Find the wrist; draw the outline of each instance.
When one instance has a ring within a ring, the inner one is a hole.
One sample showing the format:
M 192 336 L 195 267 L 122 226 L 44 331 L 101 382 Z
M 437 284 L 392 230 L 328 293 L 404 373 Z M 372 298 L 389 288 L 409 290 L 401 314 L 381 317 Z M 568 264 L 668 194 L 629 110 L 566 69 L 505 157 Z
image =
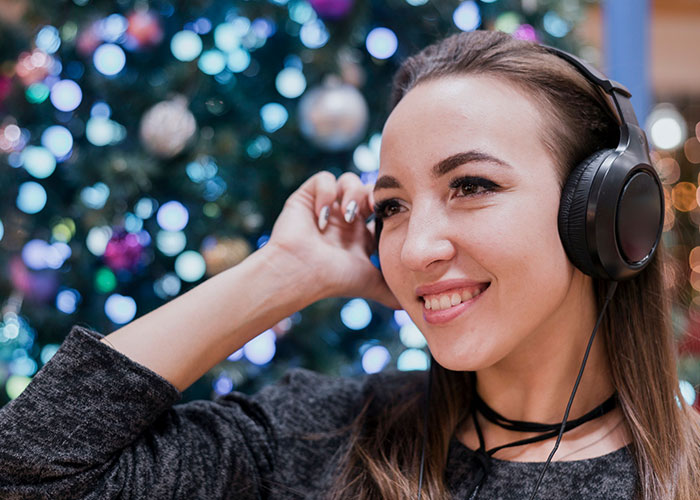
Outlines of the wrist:
M 296 303 L 296 309 L 300 310 L 317 301 L 330 296 L 330 289 L 319 277 L 312 262 L 304 259 L 283 247 L 277 245 L 273 242 L 269 242 L 249 257 L 256 259 L 263 270 L 263 274 L 273 287 L 275 296 L 286 302 Z

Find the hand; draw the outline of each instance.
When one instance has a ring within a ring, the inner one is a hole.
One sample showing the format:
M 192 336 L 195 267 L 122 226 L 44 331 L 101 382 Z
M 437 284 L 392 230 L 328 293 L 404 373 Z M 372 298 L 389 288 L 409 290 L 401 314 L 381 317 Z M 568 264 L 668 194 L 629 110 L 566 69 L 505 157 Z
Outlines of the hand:
M 267 245 L 273 245 L 292 258 L 294 265 L 306 267 L 320 288 L 320 297 L 341 296 L 365 297 L 395 309 L 401 308 L 396 299 L 387 286 L 379 270 L 370 262 L 369 257 L 375 249 L 373 229 L 365 224 L 365 220 L 372 212 L 372 186 L 365 186 L 355 174 L 345 173 L 337 179 L 330 172 L 322 171 L 312 176 L 288 198 L 281 213 L 275 223 Z

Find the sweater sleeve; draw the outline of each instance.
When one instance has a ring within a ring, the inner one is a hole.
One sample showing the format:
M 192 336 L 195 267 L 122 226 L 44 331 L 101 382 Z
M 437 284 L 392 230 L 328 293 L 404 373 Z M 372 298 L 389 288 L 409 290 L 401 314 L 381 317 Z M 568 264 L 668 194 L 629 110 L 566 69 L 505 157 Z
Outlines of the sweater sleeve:
M 43 366 L 20 396 L 0 409 L 0 498 L 9 500 L 20 499 L 201 498 L 260 498 L 261 477 L 271 472 L 274 447 L 269 419 L 253 400 L 244 397 L 192 402 L 173 406 L 183 395 L 161 376 L 100 341 L 101 334 L 75 325 L 50 361 Z

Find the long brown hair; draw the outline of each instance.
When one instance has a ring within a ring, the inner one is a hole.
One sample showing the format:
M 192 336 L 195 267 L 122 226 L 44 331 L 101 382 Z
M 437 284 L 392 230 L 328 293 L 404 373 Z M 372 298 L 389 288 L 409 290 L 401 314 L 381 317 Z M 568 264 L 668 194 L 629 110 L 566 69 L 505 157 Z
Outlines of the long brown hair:
M 634 279 L 619 283 L 615 297 L 608 306 L 601 328 L 612 370 L 612 382 L 619 395 L 619 403 L 633 438 L 632 449 L 639 476 L 638 498 L 642 500 L 689 500 L 697 497 L 700 486 L 700 427 L 694 410 L 687 405 L 680 393 L 676 371 L 676 355 L 669 315 L 671 298 L 664 281 L 666 259 L 662 244 L 651 263 Z M 428 47 L 404 61 L 394 78 L 390 106 L 391 110 L 411 88 L 423 82 L 453 75 L 483 75 L 507 81 L 535 100 L 543 111 L 545 125 L 540 131 L 541 139 L 558 165 L 562 185 L 571 169 L 596 150 L 617 146 L 619 129 L 617 121 L 598 90 L 570 65 L 534 43 L 515 39 L 502 32 L 477 31 L 453 35 Z M 370 397 L 357 418 L 331 496 L 335 499 L 407 499 L 416 497 L 424 426 L 423 414 L 425 373 L 406 374 L 404 386 L 380 397 Z M 450 497 L 444 479 L 449 441 L 470 408 L 471 380 L 468 373 L 448 370 L 434 363 L 422 497 L 435 500 Z M 602 308 L 608 284 L 601 280 L 593 280 L 598 309 Z

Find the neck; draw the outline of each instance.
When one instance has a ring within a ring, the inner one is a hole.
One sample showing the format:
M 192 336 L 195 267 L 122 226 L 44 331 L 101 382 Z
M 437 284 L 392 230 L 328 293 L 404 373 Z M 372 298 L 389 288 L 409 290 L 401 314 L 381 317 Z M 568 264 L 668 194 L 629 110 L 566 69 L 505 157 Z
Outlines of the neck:
M 598 316 L 591 287 L 580 287 L 571 291 L 578 300 L 569 300 L 544 324 L 523 342 L 523 346 L 495 365 L 477 372 L 477 390 L 482 399 L 494 410 L 510 419 L 548 423 L 560 422 L 580 368 L 584 353 Z M 568 418 L 577 418 L 607 399 L 614 392 L 603 332 L 598 330 Z

